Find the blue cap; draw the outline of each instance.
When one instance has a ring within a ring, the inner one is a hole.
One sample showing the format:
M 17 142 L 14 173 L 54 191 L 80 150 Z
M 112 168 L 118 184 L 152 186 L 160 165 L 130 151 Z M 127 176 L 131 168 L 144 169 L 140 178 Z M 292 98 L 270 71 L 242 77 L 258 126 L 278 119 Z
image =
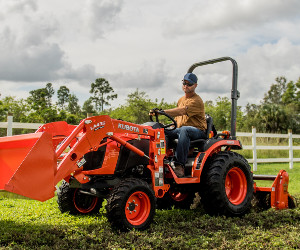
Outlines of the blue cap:
M 184 77 L 184 80 L 190 81 L 189 82 L 194 84 L 197 83 L 198 78 L 197 77 L 195 74 L 191 73 L 187 73 Z

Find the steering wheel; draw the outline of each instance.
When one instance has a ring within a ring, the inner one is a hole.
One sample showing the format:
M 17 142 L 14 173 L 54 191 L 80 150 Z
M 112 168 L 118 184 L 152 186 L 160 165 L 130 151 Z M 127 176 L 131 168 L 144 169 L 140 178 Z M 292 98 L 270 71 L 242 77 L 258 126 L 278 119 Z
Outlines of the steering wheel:
M 159 114 L 162 115 L 166 116 L 168 119 L 172 121 L 173 122 L 165 125 L 164 125 L 160 123 L 162 128 L 170 130 L 175 130 L 177 127 L 177 123 L 174 119 L 174 118 L 170 116 L 162 110 L 154 109 L 153 110 L 155 113 L 156 122 L 159 123 Z M 153 116 L 149 115 L 151 121 L 153 122 Z M 171 127 L 173 128 L 170 128 Z

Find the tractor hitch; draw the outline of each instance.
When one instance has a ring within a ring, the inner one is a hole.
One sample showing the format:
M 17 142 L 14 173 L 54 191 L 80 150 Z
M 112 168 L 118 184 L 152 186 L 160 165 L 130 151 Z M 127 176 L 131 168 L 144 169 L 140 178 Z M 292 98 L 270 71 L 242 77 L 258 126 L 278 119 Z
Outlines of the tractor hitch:
M 278 209 L 296 208 L 296 202 L 295 198 L 290 195 L 288 191 L 289 175 L 285 170 L 280 170 L 277 176 L 275 175 L 253 175 L 253 180 L 273 181 L 272 187 L 258 187 L 254 181 L 254 195 L 258 198 L 260 203 L 265 202 L 267 203 L 267 207 L 271 207 L 280 210 Z

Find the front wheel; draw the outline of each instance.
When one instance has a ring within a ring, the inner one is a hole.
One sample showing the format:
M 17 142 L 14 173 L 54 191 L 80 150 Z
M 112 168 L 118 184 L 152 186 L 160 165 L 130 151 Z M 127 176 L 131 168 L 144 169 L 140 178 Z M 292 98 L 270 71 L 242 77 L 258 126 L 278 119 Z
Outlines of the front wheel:
M 214 156 L 204 170 L 203 176 L 201 179 L 202 184 L 201 187 L 201 201 L 206 212 L 212 215 L 239 216 L 243 215 L 249 211 L 251 207 L 251 202 L 253 195 L 253 177 L 250 166 L 244 157 L 234 152 L 228 151 L 222 151 Z
M 115 187 L 112 191 L 107 201 L 107 205 L 106 207 L 108 220 L 112 225 L 113 227 L 118 228 L 122 230 L 127 230 L 134 229 L 143 230 L 147 228 L 152 221 L 155 214 L 156 198 L 152 190 L 146 182 L 138 179 L 132 178 L 123 180 L 117 187 Z

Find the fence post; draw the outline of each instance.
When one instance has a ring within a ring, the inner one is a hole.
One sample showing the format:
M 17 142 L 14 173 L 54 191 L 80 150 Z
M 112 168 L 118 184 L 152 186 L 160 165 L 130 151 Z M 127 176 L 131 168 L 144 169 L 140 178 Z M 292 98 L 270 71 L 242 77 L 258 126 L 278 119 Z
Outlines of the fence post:
M 257 171 L 257 158 L 256 143 L 256 129 L 253 125 L 252 128 L 252 143 L 253 159 L 253 171 Z
M 290 129 L 288 130 L 289 144 L 289 168 L 292 169 L 293 169 L 293 145 L 292 134 L 292 130 Z
M 7 124 L 8 122 L 7 129 L 7 136 L 12 136 L 13 119 L 13 118 L 12 114 L 8 114 L 7 119 Z

